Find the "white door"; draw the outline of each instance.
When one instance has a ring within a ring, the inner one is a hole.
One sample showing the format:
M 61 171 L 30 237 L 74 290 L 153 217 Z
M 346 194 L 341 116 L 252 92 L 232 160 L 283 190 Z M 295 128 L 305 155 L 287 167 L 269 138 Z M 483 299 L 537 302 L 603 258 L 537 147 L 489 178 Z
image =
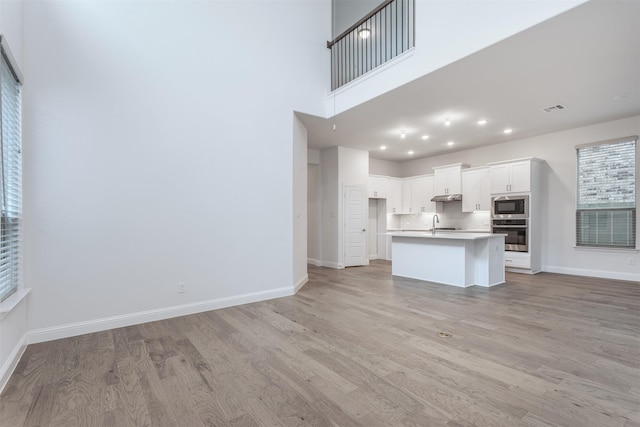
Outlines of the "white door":
M 344 263 L 345 267 L 367 265 L 367 235 L 366 231 L 368 219 L 368 200 L 365 186 L 361 185 L 346 185 L 343 187 L 344 211 L 344 248 L 345 256 Z

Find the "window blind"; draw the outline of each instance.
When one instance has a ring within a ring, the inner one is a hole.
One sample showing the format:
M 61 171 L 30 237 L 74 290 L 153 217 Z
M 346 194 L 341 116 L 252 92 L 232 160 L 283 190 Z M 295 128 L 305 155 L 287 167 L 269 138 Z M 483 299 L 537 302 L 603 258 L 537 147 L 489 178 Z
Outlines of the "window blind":
M 22 171 L 21 148 L 21 86 L 18 75 L 11 65 L 10 54 L 5 47 L 4 39 L 1 39 L 0 90 L 0 153 L 1 157 L 0 190 L 1 203 L 0 238 L 0 302 L 17 290 L 21 277 L 22 231 Z
M 630 248 L 635 248 L 636 240 L 636 193 L 635 189 L 636 165 L 636 145 L 637 137 L 629 137 L 624 139 L 577 147 L 577 193 L 576 226 L 576 245 L 581 246 L 596 246 Z

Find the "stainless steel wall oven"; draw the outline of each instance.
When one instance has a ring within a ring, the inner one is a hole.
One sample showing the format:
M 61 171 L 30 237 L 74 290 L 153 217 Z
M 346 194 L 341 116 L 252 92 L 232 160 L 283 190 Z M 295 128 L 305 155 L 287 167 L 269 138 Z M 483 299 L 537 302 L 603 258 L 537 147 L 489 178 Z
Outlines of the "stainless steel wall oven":
M 505 234 L 505 251 L 529 252 L 529 248 L 528 239 L 529 241 L 528 230 L 528 219 L 492 219 L 492 233 L 497 234 Z

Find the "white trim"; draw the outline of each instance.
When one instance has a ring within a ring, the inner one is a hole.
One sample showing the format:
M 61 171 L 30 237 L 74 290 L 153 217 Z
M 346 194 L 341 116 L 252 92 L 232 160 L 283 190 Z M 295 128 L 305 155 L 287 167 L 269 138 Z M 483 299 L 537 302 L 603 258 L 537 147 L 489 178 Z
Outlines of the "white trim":
M 298 292 L 308 281 L 309 279 L 308 274 L 305 274 L 294 286 L 294 294 Z
M 321 266 L 322 266 L 335 269 L 341 269 L 345 268 L 343 264 L 334 262 L 323 261 Z
M 27 334 L 23 334 L 23 335 L 14 348 L 4 364 L 0 369 L 0 394 L 8 382 L 23 354 L 26 349 L 27 345 Z
M 284 287 L 267 291 L 257 292 L 182 305 L 104 318 L 33 330 L 28 332 L 28 343 L 31 344 L 64 338 L 138 324 L 160 320 L 245 304 L 294 295 L 294 287 Z
M 323 264 L 321 260 L 316 259 L 312 258 L 308 258 L 307 261 L 308 264 L 311 264 L 315 266 L 319 267 L 323 266 Z
M 574 244 L 573 249 L 580 251 L 596 251 L 614 253 L 626 252 L 631 253 L 636 253 L 640 252 L 640 250 L 636 248 L 609 247 L 587 246 L 575 246 Z
M 5 36 L 0 34 L 0 44 L 2 51 L 7 59 L 12 72 L 20 84 L 23 84 L 24 79 L 21 71 L 16 60 L 11 51 L 8 44 Z
M 24 299 L 30 292 L 32 288 L 20 288 L 5 300 L 0 303 L 0 321 Z
M 619 280 L 632 281 L 640 282 L 640 274 L 629 273 L 608 271 L 586 269 L 544 265 L 542 271 L 554 273 L 574 275 Z

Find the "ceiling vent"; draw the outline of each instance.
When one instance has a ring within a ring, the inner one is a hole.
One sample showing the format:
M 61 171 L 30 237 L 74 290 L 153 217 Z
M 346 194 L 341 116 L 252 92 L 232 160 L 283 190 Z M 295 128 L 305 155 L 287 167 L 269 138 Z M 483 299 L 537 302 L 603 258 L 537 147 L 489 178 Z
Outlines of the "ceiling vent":
M 549 106 L 551 107 L 542 108 L 542 111 L 549 113 L 552 112 L 562 110 L 566 108 L 565 106 L 561 104 L 556 104 L 558 105 Z

